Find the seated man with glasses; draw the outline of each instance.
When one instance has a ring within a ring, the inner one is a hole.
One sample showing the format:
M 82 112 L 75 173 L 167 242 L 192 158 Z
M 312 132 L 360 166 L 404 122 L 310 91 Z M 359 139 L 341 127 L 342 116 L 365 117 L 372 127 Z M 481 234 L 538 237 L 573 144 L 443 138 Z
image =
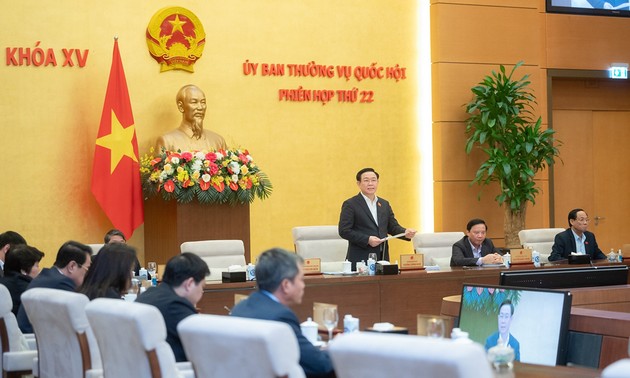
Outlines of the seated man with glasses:
M 569 255 L 573 252 L 580 254 L 586 254 L 590 256 L 591 260 L 602 259 L 607 258 L 599 248 L 593 233 L 586 231 L 590 220 L 587 213 L 582 209 L 578 208 L 570 211 L 568 215 L 569 227 L 568 229 L 556 235 L 549 261 L 554 261 L 564 259 L 568 259 Z
M 49 288 L 70 291 L 75 291 L 77 287 L 80 287 L 91 264 L 91 247 L 75 241 L 68 241 L 61 246 L 57 254 L 54 265 L 50 268 L 45 268 L 31 281 L 26 290 L 33 288 Z M 33 330 L 22 303 L 19 308 L 17 318 L 18 324 L 23 333 L 32 333 Z

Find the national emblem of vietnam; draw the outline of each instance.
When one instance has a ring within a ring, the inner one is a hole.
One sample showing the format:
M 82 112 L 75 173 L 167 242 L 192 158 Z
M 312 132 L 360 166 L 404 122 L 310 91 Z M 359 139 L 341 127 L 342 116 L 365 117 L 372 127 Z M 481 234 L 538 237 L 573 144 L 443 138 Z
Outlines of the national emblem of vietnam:
M 205 33 L 202 25 L 198 18 L 190 11 L 181 7 L 168 7 L 160 10 L 152 17 L 147 28 L 146 37 L 149 53 L 161 66 L 161 72 L 178 69 L 194 72 L 193 65 L 201 56 L 205 45 Z

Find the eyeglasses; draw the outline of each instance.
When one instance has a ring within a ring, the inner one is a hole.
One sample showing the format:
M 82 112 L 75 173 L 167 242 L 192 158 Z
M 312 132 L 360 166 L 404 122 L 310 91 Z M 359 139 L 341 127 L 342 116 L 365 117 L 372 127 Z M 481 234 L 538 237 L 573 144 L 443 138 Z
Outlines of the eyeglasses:
M 86 273 L 87 272 L 89 271 L 89 267 L 84 266 L 86 265 L 80 264 L 77 263 L 78 267 L 84 269 L 85 269 Z
M 583 222 L 587 223 L 590 222 L 590 219 L 588 218 L 580 218 L 575 220 L 579 222 Z

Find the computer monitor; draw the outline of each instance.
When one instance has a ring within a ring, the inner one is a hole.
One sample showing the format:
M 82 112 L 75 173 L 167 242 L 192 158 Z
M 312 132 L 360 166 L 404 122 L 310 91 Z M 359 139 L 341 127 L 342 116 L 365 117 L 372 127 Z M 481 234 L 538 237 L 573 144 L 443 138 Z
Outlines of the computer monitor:
M 520 270 L 502 271 L 500 274 L 500 285 L 523 287 L 546 288 L 568 288 L 619 285 L 624 285 L 628 283 L 628 266 L 622 265 L 617 266 L 604 266 L 569 268 Z
M 471 339 L 483 345 L 488 349 L 496 345 L 501 334 L 507 335 L 502 338 L 515 350 L 516 358 L 519 362 L 547 365 L 562 365 L 566 364 L 568 326 L 572 297 L 568 291 L 505 287 L 475 284 L 463 284 L 459 320 L 459 328 L 469 333 Z

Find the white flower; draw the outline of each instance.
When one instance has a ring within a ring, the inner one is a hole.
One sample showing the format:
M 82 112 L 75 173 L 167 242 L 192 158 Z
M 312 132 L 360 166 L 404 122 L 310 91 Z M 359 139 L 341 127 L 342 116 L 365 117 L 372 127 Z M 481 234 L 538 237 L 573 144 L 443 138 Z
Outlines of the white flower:
M 240 172 L 240 166 L 238 162 L 230 162 L 228 165 L 233 174 L 238 175 Z
M 202 162 L 205 158 L 205 153 L 204 153 L 200 151 L 196 152 L 194 156 L 196 160 L 202 160 Z
M 216 158 L 218 160 L 220 160 L 224 158 L 224 156 L 219 152 L 215 152 Z
M 250 162 L 254 159 L 251 157 L 251 155 L 248 154 L 246 157 L 249 162 Z
M 171 159 L 171 163 L 176 165 L 179 164 L 180 159 L 178 157 L 174 157 L 172 158 Z
M 193 171 L 197 171 L 201 170 L 202 166 L 202 161 L 198 160 L 194 160 L 192 165 L 191 167 Z
M 237 183 L 238 181 L 238 176 L 237 174 L 233 174 L 231 178 L 232 182 Z
M 201 178 L 202 178 L 203 181 L 207 183 L 208 181 L 209 183 L 211 179 L 211 175 L 206 173 L 207 174 L 203 174 Z

